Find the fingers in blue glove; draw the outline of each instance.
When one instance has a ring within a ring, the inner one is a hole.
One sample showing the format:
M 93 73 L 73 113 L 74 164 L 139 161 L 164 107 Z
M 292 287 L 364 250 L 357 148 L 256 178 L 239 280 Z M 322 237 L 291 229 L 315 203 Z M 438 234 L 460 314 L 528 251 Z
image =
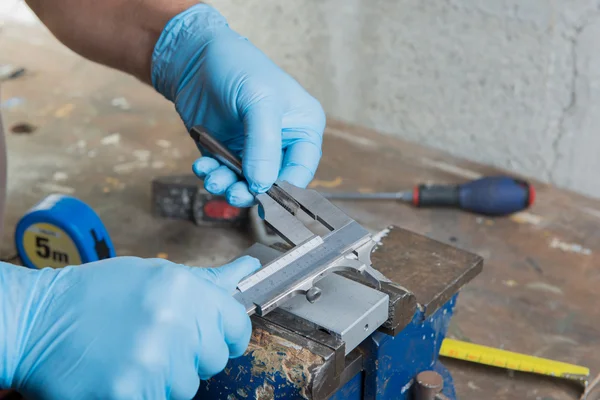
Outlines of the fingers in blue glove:
M 199 345 L 198 354 L 199 361 L 197 372 L 201 380 L 205 380 L 209 379 L 223 370 L 226 366 L 229 360 L 229 347 L 224 338 L 224 332 L 220 332 L 223 328 L 224 320 L 238 318 L 249 319 L 247 316 L 231 313 L 232 305 L 226 303 L 235 302 L 231 297 L 228 299 L 222 296 L 217 296 L 214 292 L 211 296 L 216 301 L 222 302 L 220 316 L 208 317 L 208 320 L 213 322 L 213 326 L 207 326 L 203 327 Z M 198 324 L 207 323 L 198 320 Z
M 286 181 L 296 186 L 304 188 L 308 185 L 313 178 L 319 163 L 322 154 L 320 144 L 309 141 L 298 141 L 290 145 L 286 149 L 280 174 L 279 179 Z
M 226 192 L 229 187 L 238 181 L 238 176 L 230 169 L 226 166 L 222 165 L 208 174 L 204 180 L 204 186 L 207 191 L 212 194 L 217 195 L 222 195 Z
M 235 207 L 251 207 L 256 203 L 254 195 L 250 194 L 249 188 L 247 182 L 242 181 L 238 181 L 229 187 L 226 193 L 226 198 L 229 203 Z
M 225 341 L 228 347 L 229 353 L 229 358 L 236 358 L 242 356 L 245 352 L 251 339 L 252 329 L 251 321 L 246 312 L 245 308 L 239 303 L 232 308 L 237 307 L 239 310 L 230 318 L 225 318 L 223 321 L 223 326 Z M 239 317 L 235 315 L 236 313 Z
M 200 179 L 204 179 L 204 184 L 207 191 L 216 195 L 221 195 L 225 194 L 227 200 L 232 206 L 242 208 L 249 207 L 255 204 L 255 197 L 250 191 L 247 183 L 243 181 L 239 181 L 237 175 L 228 168 L 220 164 L 216 159 L 209 157 L 202 157 L 195 161 L 192 167 L 193 171 Z
M 170 400 L 186 400 L 193 399 L 196 394 L 197 394 L 200 383 L 200 378 L 197 370 L 193 368 L 189 368 L 180 364 L 179 366 L 175 366 L 172 371 L 173 377 L 173 383 L 171 387 Z M 140 393 L 136 393 L 131 397 L 134 397 Z
M 220 167 L 220 163 L 216 159 L 209 157 L 201 157 L 195 161 L 192 167 L 193 172 L 198 178 L 203 179 L 210 173 Z
M 210 281 L 216 285 L 224 289 L 229 293 L 233 293 L 240 281 L 262 267 L 258 259 L 248 256 L 243 256 L 223 266 L 214 268 L 192 268 L 192 271 L 199 277 Z
M 242 356 L 249 343 L 252 331 L 250 319 L 242 305 L 233 298 L 230 294 L 219 288 L 218 292 L 211 293 L 211 298 L 220 305 L 219 317 L 207 318 L 211 321 L 215 321 L 211 327 L 204 327 L 200 338 L 198 371 L 200 379 L 206 380 L 222 371 L 226 366 L 229 359 Z M 206 323 L 198 320 L 198 324 Z
M 240 280 L 256 271 L 260 266 L 260 262 L 254 258 L 246 256 L 218 268 L 192 268 L 191 270 L 200 278 L 211 282 L 221 290 L 215 290 L 215 294 L 211 296 L 219 306 L 221 326 L 216 326 L 206 336 L 206 346 L 201 342 L 201 352 L 204 362 L 199 364 L 198 373 L 201 379 L 208 379 L 223 369 L 227 363 L 227 359 L 241 356 L 247 347 L 251 336 L 251 323 L 243 306 L 233 298 L 232 294 Z M 222 332 L 223 340 L 214 340 L 219 337 L 219 332 Z
M 279 105 L 268 100 L 262 100 L 252 106 L 245 112 L 243 120 L 246 137 L 243 158 L 243 169 L 251 191 L 255 193 L 265 193 L 277 179 L 281 163 L 281 156 L 282 140 L 281 136 L 282 122 L 282 115 Z

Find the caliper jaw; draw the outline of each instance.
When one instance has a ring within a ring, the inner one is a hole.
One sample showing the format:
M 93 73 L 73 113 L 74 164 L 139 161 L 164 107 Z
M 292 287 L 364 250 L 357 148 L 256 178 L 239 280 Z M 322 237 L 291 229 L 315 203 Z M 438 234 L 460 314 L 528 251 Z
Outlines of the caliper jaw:
M 378 289 L 380 275 L 371 268 L 369 255 L 375 245 L 369 232 L 314 190 L 300 189 L 286 182 L 277 181 L 274 190 L 256 197 L 263 210 L 265 222 L 289 243 L 296 246 L 263 267 L 263 268 L 240 282 L 236 296 L 247 308 L 249 314 L 257 313 L 264 315 L 298 294 L 308 295 L 309 301 L 314 301 L 320 292 L 313 289 L 314 285 L 330 273 L 340 271 L 355 271 L 361 274 Z M 313 233 L 297 217 L 300 210 L 331 231 L 322 237 Z

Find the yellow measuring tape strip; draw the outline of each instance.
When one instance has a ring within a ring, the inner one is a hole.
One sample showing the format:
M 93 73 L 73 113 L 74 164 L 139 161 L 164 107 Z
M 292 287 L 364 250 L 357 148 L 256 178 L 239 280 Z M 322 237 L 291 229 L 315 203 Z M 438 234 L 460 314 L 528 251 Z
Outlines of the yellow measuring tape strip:
M 441 345 L 440 355 L 443 356 L 513 370 L 546 375 L 576 380 L 586 382 L 590 372 L 588 368 L 576 365 L 536 357 L 494 348 L 446 338 Z

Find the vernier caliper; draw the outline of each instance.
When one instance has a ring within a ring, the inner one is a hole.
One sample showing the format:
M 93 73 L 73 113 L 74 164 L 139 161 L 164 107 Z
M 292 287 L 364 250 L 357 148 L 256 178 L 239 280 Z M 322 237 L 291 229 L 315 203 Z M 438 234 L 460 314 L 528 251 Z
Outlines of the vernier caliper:
M 292 248 L 264 266 L 254 274 L 247 277 L 238 284 L 234 297 L 244 305 L 249 315 L 256 314 L 263 316 L 298 294 L 304 294 L 309 302 L 315 302 L 320 296 L 320 289 L 314 286 L 320 279 L 333 272 L 347 270 L 355 270 L 379 287 L 380 274 L 371 267 L 370 254 L 375 244 L 369 232 L 316 191 L 299 188 L 284 181 L 277 181 L 267 193 L 257 195 L 256 199 L 262 208 L 265 223 L 287 242 Z M 193 127 L 190 132 L 197 145 L 235 172 L 239 177 L 243 178 L 241 160 L 200 127 Z M 302 211 L 328 229 L 329 233 L 322 236 L 312 233 L 297 216 Z

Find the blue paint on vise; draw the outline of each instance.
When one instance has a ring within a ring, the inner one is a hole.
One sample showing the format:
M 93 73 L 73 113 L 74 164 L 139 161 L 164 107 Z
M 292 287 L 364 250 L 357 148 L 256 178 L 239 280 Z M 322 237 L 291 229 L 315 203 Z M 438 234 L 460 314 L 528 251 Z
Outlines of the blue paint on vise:
M 357 374 L 331 397 L 329 400 L 359 400 L 363 399 L 363 389 L 364 373 L 362 372 Z
M 456 400 L 456 396 L 454 384 L 452 376 L 447 368 L 439 361 L 438 361 L 432 369 L 437 372 L 443 377 L 444 381 L 444 386 L 442 392 L 448 399 L 452 400 Z
M 282 371 L 269 369 L 266 365 L 262 364 L 253 357 L 253 351 L 241 357 L 230 360 L 225 370 L 207 381 L 202 381 L 194 400 L 217 399 L 221 400 L 268 399 L 307 399 L 301 392 L 301 382 L 307 376 L 299 376 L 300 382 L 290 382 Z
M 416 375 L 422 371 L 434 369 L 438 361 L 438 357 L 442 342 L 445 337 L 453 312 L 457 296 L 457 294 L 442 307 L 426 319 L 423 312 L 417 311 L 411 322 L 404 330 L 394 337 L 377 332 L 360 345 L 364 352 L 365 361 L 364 398 L 375 399 L 396 399 L 401 400 L 410 399 L 413 381 Z

